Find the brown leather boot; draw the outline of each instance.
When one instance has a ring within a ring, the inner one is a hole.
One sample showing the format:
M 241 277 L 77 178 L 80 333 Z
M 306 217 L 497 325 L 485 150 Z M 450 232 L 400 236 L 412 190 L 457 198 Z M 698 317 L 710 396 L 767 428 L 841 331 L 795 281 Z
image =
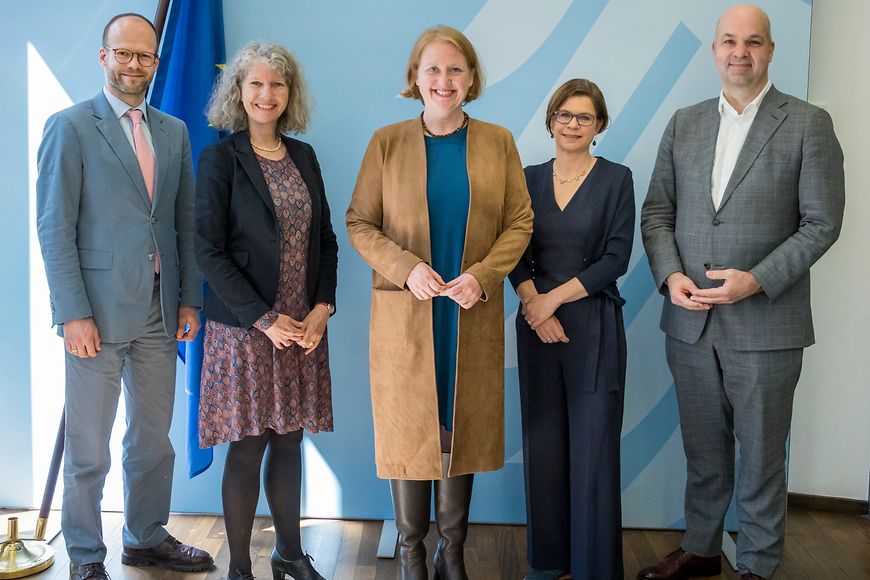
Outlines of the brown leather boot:
M 464 544 L 467 536 L 469 512 L 473 483 L 473 474 L 458 476 L 434 481 L 436 523 L 439 537 L 434 558 L 434 580 L 468 580 L 464 562 Z
M 395 516 L 396 526 L 399 532 L 399 548 L 402 576 L 402 580 L 428 580 L 428 575 L 426 561 L 426 551 L 423 541 L 429 530 L 429 518 L 430 512 L 432 481 L 401 480 L 393 479 L 390 480 Z

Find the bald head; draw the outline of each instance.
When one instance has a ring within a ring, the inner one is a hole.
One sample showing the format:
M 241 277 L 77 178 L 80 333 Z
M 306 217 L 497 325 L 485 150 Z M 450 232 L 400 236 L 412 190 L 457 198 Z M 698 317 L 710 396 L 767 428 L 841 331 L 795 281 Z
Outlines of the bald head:
M 763 10 L 756 6 L 751 4 L 737 4 L 721 15 L 717 22 L 716 33 L 716 38 L 719 38 L 723 31 L 730 29 L 737 23 L 748 23 L 755 24 L 763 31 L 767 42 L 772 42 L 771 24 L 768 15 Z
M 757 7 L 749 4 L 740 4 L 731 8 L 720 17 L 717 26 L 716 37 L 712 45 L 714 60 L 723 82 L 723 93 L 735 109 L 739 112 L 763 90 L 768 81 L 768 68 L 773 58 L 775 46 L 771 38 L 770 22 L 766 13 Z

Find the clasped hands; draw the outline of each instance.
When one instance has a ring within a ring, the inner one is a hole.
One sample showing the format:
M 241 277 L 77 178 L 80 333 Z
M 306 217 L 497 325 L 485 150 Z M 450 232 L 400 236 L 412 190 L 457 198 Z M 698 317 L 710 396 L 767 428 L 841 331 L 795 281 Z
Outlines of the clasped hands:
M 483 290 L 476 278 L 470 274 L 464 273 L 446 283 L 437 272 L 424 262 L 420 262 L 412 270 L 406 279 L 406 285 L 416 298 L 420 300 L 427 300 L 437 296 L 442 296 L 450 298 L 465 309 L 470 309 L 480 300 L 483 294 Z
M 724 280 L 723 284 L 717 287 L 704 289 L 699 289 L 692 280 L 682 272 L 675 272 L 669 275 L 666 280 L 671 301 L 674 305 L 694 311 L 709 310 L 716 304 L 733 304 L 762 291 L 762 287 L 752 273 L 735 269 L 725 269 L 723 270 L 710 270 L 706 272 L 707 279 L 716 280 Z
M 536 293 L 523 299 L 521 313 L 528 324 L 535 331 L 542 342 L 549 343 L 558 342 L 567 343 L 569 340 L 561 324 L 554 314 L 560 304 L 548 293 L 540 294 Z
M 285 314 L 279 314 L 277 320 L 264 332 L 276 347 L 280 350 L 295 344 L 306 350 L 303 354 L 308 355 L 318 347 L 325 331 L 329 314 L 326 304 L 318 303 L 301 322 Z

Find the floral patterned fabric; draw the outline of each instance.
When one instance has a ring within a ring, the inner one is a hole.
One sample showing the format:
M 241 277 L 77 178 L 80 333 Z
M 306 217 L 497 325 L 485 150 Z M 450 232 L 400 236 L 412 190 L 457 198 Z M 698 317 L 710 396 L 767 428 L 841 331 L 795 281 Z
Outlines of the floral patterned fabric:
M 208 320 L 206 324 L 199 414 L 200 446 L 204 448 L 221 443 L 240 440 L 249 435 L 259 435 L 270 429 L 282 434 L 303 428 L 311 432 L 333 431 L 330 370 L 328 364 L 328 343 L 326 333 L 315 351 L 307 356 L 297 344 L 279 351 L 264 333 L 275 321 L 280 312 L 300 321 L 310 312 L 306 288 L 307 260 L 312 208 L 308 189 L 292 159 L 286 155 L 282 160 L 276 161 L 257 156 L 273 200 L 281 241 L 281 254 L 278 289 L 274 307 L 250 328 L 232 327 Z

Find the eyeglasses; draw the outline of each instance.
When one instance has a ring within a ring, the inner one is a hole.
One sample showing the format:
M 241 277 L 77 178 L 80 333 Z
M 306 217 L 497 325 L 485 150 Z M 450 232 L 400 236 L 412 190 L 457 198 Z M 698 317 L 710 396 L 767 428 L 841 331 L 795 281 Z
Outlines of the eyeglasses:
M 591 126 L 596 120 L 596 116 L 587 113 L 573 114 L 567 111 L 558 110 L 553 113 L 553 117 L 556 122 L 566 125 L 570 123 L 572 119 L 576 119 L 579 126 Z
M 150 52 L 134 52 L 124 48 L 119 48 L 103 47 L 106 49 L 112 51 L 116 61 L 121 64 L 126 64 L 131 62 L 134 55 L 136 56 L 140 65 L 144 67 L 150 67 L 154 65 L 158 58 L 158 54 Z

